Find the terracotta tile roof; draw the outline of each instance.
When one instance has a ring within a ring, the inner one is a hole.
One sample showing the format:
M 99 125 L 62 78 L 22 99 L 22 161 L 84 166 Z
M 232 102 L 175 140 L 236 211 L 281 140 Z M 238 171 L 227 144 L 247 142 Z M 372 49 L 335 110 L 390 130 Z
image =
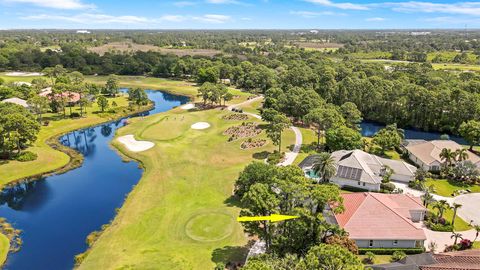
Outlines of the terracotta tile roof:
M 338 224 L 347 231 L 352 239 L 415 240 L 425 240 L 426 238 L 423 230 L 411 221 L 410 215 L 410 211 L 415 210 L 423 211 L 427 210 L 423 207 L 419 198 L 413 198 L 404 194 L 392 194 L 366 193 L 361 193 L 341 194 L 344 200 L 345 212 L 334 216 Z
M 425 270 L 455 270 L 480 269 L 480 250 L 476 249 L 472 249 L 474 250 L 469 250 L 436 254 L 434 256 L 436 263 L 423 266 L 420 266 L 420 269 Z

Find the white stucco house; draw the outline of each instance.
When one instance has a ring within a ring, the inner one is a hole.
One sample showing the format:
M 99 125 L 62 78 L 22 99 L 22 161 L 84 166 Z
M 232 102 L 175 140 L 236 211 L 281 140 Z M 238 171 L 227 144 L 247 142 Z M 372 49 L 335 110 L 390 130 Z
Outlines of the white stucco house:
M 435 140 L 431 141 L 421 140 L 405 140 L 402 145 L 403 149 L 407 152 L 410 160 L 415 163 L 418 167 L 422 167 L 424 170 L 436 172 L 440 170 L 443 162 L 440 156 L 442 149 L 450 149 L 451 151 L 455 151 L 463 148 L 462 146 L 454 141 L 450 140 Z M 471 152 L 468 152 L 468 159 L 480 169 L 480 157 Z
M 332 153 L 332 157 L 335 161 L 337 170 L 335 176 L 330 179 L 330 182 L 334 183 L 342 187 L 355 187 L 370 191 L 379 191 L 381 182 L 388 166 L 393 172 L 391 176 L 391 180 L 400 182 L 407 183 L 413 180 L 416 171 L 416 167 L 402 161 L 396 160 L 391 160 L 367 153 L 361 150 L 341 150 Z M 306 176 L 310 178 L 319 178 L 315 174 L 312 169 L 315 163 L 316 155 L 311 155 L 303 160 L 299 165 L 304 171 Z

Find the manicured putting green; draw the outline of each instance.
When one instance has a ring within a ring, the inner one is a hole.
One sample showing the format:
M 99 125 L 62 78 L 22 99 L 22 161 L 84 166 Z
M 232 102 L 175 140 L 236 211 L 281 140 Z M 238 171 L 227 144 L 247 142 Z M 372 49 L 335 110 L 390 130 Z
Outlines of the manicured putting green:
M 185 229 L 187 236 L 196 241 L 203 242 L 213 242 L 222 240 L 228 237 L 232 234 L 234 227 L 234 220 L 232 216 L 225 213 L 212 212 L 210 213 L 206 213 L 198 214 L 192 217 L 186 224 Z

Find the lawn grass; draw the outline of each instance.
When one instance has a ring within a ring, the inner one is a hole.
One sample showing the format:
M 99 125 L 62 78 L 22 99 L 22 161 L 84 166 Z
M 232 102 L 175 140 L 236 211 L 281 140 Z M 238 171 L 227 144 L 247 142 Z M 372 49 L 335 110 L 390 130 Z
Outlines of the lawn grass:
M 4 234 L 0 233 L 0 269 L 5 262 L 7 258 L 8 253 L 10 248 L 10 240 Z
M 426 180 L 427 187 L 428 186 L 433 185 L 435 189 L 435 194 L 437 194 L 446 197 L 453 197 L 452 195 L 455 191 L 460 190 L 464 190 L 469 189 L 473 192 L 480 192 L 480 186 L 478 185 L 470 185 L 464 184 L 450 180 L 442 179 L 436 180 L 438 179 L 432 179 L 430 178 Z
M 457 215 L 455 222 L 454 229 L 454 231 L 458 232 L 462 231 L 466 231 L 471 229 L 471 226 L 465 221 L 460 217 Z M 442 216 L 447 220 L 445 221 L 451 222 L 453 217 L 453 210 L 449 208 L 444 211 L 444 215 Z M 430 211 L 436 214 L 438 213 L 438 210 L 432 208 L 432 205 L 429 205 L 428 207 Z
M 312 144 L 316 145 L 317 141 L 317 136 L 315 131 L 311 129 L 307 128 L 298 128 L 301 132 L 303 141 L 301 150 L 294 162 L 295 163 L 292 164 L 297 165 L 307 157 L 310 155 L 318 153 L 316 152 Z M 323 144 L 324 140 L 322 140 Z
M 114 141 L 113 145 L 127 155 L 140 161 L 146 169 L 142 178 L 126 200 L 112 224 L 95 242 L 79 269 L 212 269 L 217 262 L 242 261 L 247 251 L 245 247 L 247 241 L 241 224 L 235 221 L 240 209 L 236 205 L 235 200 L 230 199 L 234 182 L 241 170 L 257 156 L 261 156 L 261 152 L 272 152 L 276 147 L 270 143 L 259 149 L 240 150 L 242 139 L 227 143 L 228 136 L 221 134 L 230 126 L 237 125 L 244 121 L 229 121 L 221 118 L 230 111 L 216 109 L 207 111 L 189 112 L 176 109 L 168 112 L 134 120 L 127 126 L 118 130 L 117 136 L 134 133 L 137 139 L 155 142 L 154 148 L 141 153 L 130 153 L 121 145 Z M 285 149 L 295 141 L 293 131 L 286 131 L 283 137 Z M 191 130 L 190 125 L 202 121 L 210 123 L 211 127 L 205 130 Z M 258 138 L 265 137 L 264 131 Z M 251 118 L 255 123 L 261 120 Z
M 475 243 L 474 241 L 472 248 L 475 249 L 480 249 L 480 241 L 476 241 Z
M 70 160 L 69 156 L 62 152 L 53 149 L 47 145 L 46 140 L 52 137 L 74 130 L 108 121 L 122 115 L 118 113 L 111 113 L 99 114 L 100 109 L 95 101 L 90 107 L 87 107 L 87 117 L 75 119 L 62 119 L 59 115 L 50 113 L 44 115 L 44 120 L 51 120 L 49 126 L 41 128 L 36 142 L 26 150 L 36 153 L 39 157 L 34 161 L 27 162 L 9 161 L 8 163 L 0 165 L 0 188 L 6 184 L 15 180 L 30 177 L 52 171 L 60 168 L 66 165 Z M 178 94 L 194 97 L 197 92 L 197 88 L 194 84 L 186 82 L 154 78 L 123 76 L 118 76 L 121 87 L 139 87 L 147 89 L 159 89 Z M 110 103 L 114 100 L 118 104 L 117 111 L 125 111 L 128 104 L 126 95 L 110 99 Z M 86 80 L 93 83 L 104 84 L 107 78 L 104 76 L 87 76 Z M 245 100 L 247 95 L 241 91 L 233 89 L 232 91 L 236 96 L 235 101 L 239 102 Z M 6 78 L 15 80 L 30 81 L 36 77 L 18 77 L 0 76 Z M 78 112 L 79 108 L 77 107 L 72 110 Z M 69 108 L 67 108 L 67 116 L 69 113 Z

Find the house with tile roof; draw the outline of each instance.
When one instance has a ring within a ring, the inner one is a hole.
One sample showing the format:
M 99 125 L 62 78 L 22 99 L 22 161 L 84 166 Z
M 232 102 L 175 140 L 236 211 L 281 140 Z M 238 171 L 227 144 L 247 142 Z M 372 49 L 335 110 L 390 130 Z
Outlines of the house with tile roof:
M 426 236 L 420 224 L 428 210 L 423 206 L 420 197 L 414 197 L 404 194 L 388 194 L 365 192 L 358 193 L 342 194 L 345 211 L 339 214 L 332 213 L 328 211 L 324 214 L 327 216 L 326 220 L 339 226 L 348 232 L 351 239 L 355 240 L 358 247 L 363 248 L 414 248 L 423 247 Z
M 402 161 L 396 160 L 391 160 L 367 153 L 361 150 L 341 150 L 332 153 L 332 157 L 335 161 L 337 169 L 336 175 L 329 180 L 341 187 L 352 187 L 359 188 L 370 191 L 379 191 L 382 180 L 388 166 L 392 171 L 391 180 L 407 183 L 413 180 L 416 171 L 416 167 Z M 299 165 L 304 171 L 307 177 L 314 178 L 318 178 L 312 170 L 317 155 L 312 155 L 303 160 Z
M 372 270 L 455 270 L 480 269 L 480 250 L 476 249 L 468 250 L 434 254 L 430 253 L 426 253 L 414 255 L 410 255 L 400 261 L 387 264 L 371 265 Z
M 431 141 L 419 140 L 406 140 L 403 144 L 403 148 L 408 154 L 410 160 L 420 167 L 427 171 L 439 171 L 443 162 L 440 156 L 442 149 L 450 149 L 451 151 L 455 151 L 463 148 L 462 146 L 454 141 L 450 140 L 435 140 Z M 480 157 L 471 152 L 468 152 L 468 159 L 480 169 Z
M 5 99 L 0 102 L 5 103 L 13 103 L 21 106 L 27 108 L 29 108 L 29 106 L 26 100 L 20 98 L 14 97 L 12 98 Z

